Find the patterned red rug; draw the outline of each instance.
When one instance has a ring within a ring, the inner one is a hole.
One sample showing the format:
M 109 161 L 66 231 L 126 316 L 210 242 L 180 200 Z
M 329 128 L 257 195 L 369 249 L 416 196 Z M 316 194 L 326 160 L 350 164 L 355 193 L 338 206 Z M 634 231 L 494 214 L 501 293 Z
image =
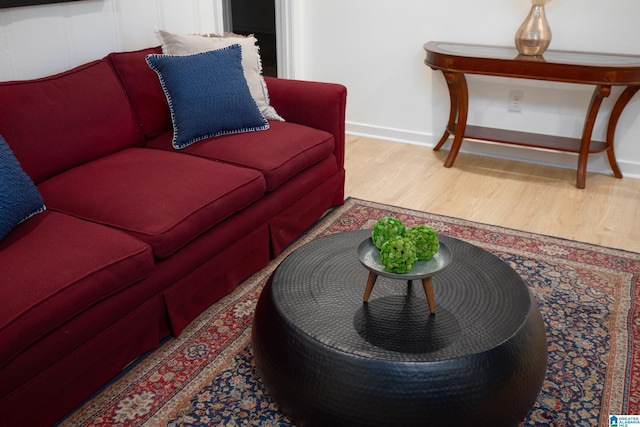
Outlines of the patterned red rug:
M 428 223 L 440 233 L 462 239 L 492 252 L 514 268 L 534 291 L 547 327 L 549 362 L 546 379 L 536 404 L 523 424 L 529 426 L 609 426 L 609 414 L 640 414 L 640 315 L 636 301 L 640 301 L 640 254 L 586 244 L 349 198 L 344 206 L 332 212 L 286 252 L 319 236 L 355 229 L 372 228 L 376 220 L 385 216 L 395 216 L 409 226 Z M 250 337 L 252 313 L 263 284 L 286 254 L 247 280 L 233 293 L 212 306 L 191 324 L 179 338 L 166 341 L 160 348 L 146 356 L 61 422 L 60 426 L 246 426 L 282 427 L 294 425 L 271 400 L 252 364 Z

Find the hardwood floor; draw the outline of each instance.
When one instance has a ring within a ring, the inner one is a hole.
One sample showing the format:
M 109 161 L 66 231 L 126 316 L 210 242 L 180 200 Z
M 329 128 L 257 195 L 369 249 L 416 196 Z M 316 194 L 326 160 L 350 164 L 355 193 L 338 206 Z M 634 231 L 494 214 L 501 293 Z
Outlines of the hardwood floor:
M 452 168 L 444 168 L 443 163 L 448 153 L 445 149 L 435 153 L 432 148 L 347 135 L 346 148 L 346 195 L 354 197 L 496 225 L 633 251 L 640 252 L 640 179 L 627 178 L 617 179 L 612 176 L 593 173 L 587 173 L 586 189 L 575 188 L 576 172 L 572 170 L 460 153 Z

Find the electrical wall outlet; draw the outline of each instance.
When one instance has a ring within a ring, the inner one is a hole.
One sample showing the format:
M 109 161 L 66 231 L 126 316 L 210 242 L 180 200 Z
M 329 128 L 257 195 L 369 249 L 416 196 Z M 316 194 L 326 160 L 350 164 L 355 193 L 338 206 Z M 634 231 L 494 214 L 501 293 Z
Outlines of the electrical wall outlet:
M 523 91 L 513 90 L 509 92 L 508 109 L 509 111 L 518 112 L 522 112 Z

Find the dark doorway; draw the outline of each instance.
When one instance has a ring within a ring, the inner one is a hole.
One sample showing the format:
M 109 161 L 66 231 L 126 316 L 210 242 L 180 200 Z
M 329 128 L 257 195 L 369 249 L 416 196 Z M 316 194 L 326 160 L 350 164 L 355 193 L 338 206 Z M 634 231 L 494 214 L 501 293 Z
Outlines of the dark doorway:
M 275 0 L 268 1 L 262 0 L 230 0 L 231 10 L 229 14 L 231 15 L 231 31 L 235 33 L 245 35 L 254 34 L 258 41 L 262 60 L 263 74 L 269 76 L 277 76 L 276 30 L 275 9 Z

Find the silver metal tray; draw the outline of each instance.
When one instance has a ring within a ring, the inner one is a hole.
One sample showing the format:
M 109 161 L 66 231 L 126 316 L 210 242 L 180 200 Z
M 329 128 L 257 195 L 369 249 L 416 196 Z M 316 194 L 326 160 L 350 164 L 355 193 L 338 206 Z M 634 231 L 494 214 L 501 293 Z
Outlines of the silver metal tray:
M 363 265 L 371 271 L 381 276 L 398 279 L 407 280 L 416 280 L 430 277 L 447 266 L 452 261 L 452 255 L 451 251 L 447 245 L 440 241 L 438 250 L 431 259 L 419 261 L 416 262 L 410 272 L 402 274 L 388 272 L 384 267 L 381 261 L 380 251 L 373 243 L 372 239 L 369 238 L 360 243 L 357 249 L 358 258 Z

